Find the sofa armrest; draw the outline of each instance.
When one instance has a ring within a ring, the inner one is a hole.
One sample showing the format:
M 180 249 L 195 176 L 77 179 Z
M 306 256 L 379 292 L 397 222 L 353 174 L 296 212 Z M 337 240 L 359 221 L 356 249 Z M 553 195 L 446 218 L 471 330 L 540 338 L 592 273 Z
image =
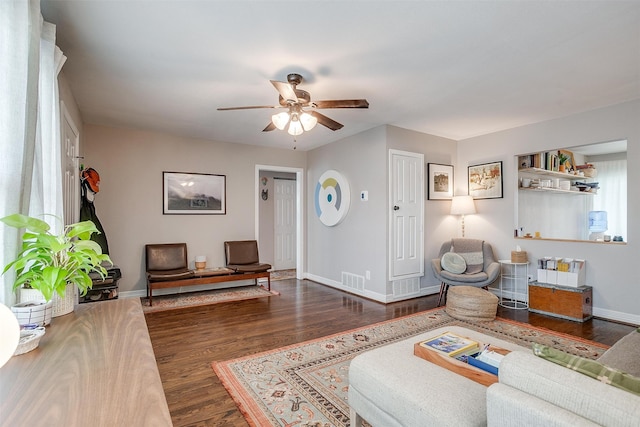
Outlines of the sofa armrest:
M 500 383 L 496 383 L 487 388 L 487 427 L 535 427 L 539 426 L 552 427 L 594 427 L 599 425 L 588 420 L 574 413 L 519 390 Z
M 637 426 L 637 421 L 640 417 L 640 396 L 631 393 L 600 382 L 587 376 L 547 361 L 527 352 L 512 352 L 503 359 L 500 365 L 499 376 L 499 382 L 554 405 L 579 415 L 593 422 L 603 425 L 628 426 Z

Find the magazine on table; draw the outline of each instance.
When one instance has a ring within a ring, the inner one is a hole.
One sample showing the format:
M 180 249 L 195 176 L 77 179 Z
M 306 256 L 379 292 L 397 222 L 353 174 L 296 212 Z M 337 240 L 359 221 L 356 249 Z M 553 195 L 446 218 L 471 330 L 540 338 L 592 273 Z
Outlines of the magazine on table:
M 454 358 L 463 355 L 469 355 L 478 353 L 480 350 L 480 346 L 478 342 L 451 332 L 445 332 L 437 336 L 424 341 L 420 342 L 420 346 L 436 351 Z

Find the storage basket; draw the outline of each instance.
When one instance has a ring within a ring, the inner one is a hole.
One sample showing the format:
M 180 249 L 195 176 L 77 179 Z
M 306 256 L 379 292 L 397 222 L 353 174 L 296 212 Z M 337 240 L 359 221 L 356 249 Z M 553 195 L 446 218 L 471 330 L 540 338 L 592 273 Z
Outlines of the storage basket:
M 583 172 L 584 176 L 587 177 L 591 178 L 596 177 L 597 173 L 597 169 L 595 168 L 584 168 L 586 169 L 581 169 L 581 172 Z
M 33 329 L 24 329 L 20 331 L 20 338 L 19 343 L 14 353 L 14 356 L 26 353 L 33 350 L 38 347 L 40 340 L 45 333 L 45 327 L 38 327 Z
M 511 262 L 514 263 L 527 263 L 528 261 L 527 252 L 525 251 L 511 251 Z
M 53 305 L 53 317 L 61 316 L 72 312 L 76 303 L 77 297 L 77 288 L 73 283 L 68 283 L 65 289 L 65 296 L 61 297 L 55 292 L 52 297 Z

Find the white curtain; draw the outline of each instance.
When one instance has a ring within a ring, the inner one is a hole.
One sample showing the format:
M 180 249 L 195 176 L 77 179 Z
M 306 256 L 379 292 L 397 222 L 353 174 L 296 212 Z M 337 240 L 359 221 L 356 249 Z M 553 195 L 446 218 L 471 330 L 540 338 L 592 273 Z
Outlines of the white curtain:
M 0 174 L 0 218 L 16 212 L 36 216 L 46 213 L 62 217 L 62 186 L 60 142 L 59 100 L 56 76 L 65 58 L 55 46 L 55 26 L 42 22 L 39 0 L 2 0 L 0 4 Z M 19 236 L 17 231 L 0 223 L 0 262 L 2 267 L 15 257 L 19 247 Z M 12 290 L 14 275 L 10 272 L 0 277 L 0 302 L 11 305 L 15 299 Z
M 627 241 L 627 159 L 617 160 L 595 161 L 591 162 L 595 167 L 597 171 L 597 177 L 594 179 L 599 183 L 600 189 L 594 198 L 593 205 L 593 210 L 602 211 L 607 211 L 608 231 L 604 233 L 613 236 L 618 235 L 623 237 L 624 241 Z

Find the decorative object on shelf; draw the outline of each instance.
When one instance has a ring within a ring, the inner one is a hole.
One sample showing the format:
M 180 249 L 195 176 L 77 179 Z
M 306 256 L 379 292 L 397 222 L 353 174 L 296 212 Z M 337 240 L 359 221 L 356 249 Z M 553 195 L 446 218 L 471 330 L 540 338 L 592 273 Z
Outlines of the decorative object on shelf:
M 450 213 L 452 215 L 461 215 L 461 223 L 462 237 L 465 237 L 465 225 L 464 221 L 465 215 L 474 214 L 476 213 L 473 196 L 456 196 L 452 198 L 451 208 Z
M 496 162 L 470 166 L 468 168 L 468 182 L 469 194 L 476 199 L 480 199 L 503 198 L 503 186 L 502 161 Z
M 102 250 L 99 244 L 91 240 L 91 235 L 98 231 L 93 221 L 86 221 L 64 226 L 62 232 L 57 235 L 51 233 L 49 224 L 42 220 L 19 214 L 14 214 L 0 219 L 4 223 L 12 227 L 26 230 L 22 236 L 22 249 L 18 254 L 15 260 L 5 266 L 3 274 L 14 267 L 16 271 L 16 278 L 13 286 L 15 290 L 21 287 L 27 287 L 39 291 L 46 302 L 50 301 L 55 293 L 67 304 L 64 299 L 70 283 L 73 289 L 77 288 L 84 295 L 91 288 L 93 283 L 88 273 L 96 273 L 104 279 L 106 272 L 104 265 L 112 264 L 108 255 L 102 254 Z M 76 298 L 71 303 L 72 308 Z
M 559 152 L 558 157 L 558 171 L 561 172 L 565 172 L 566 168 L 566 163 L 567 163 L 569 159 L 567 155 L 561 152 Z
M 163 172 L 163 214 L 226 214 L 226 175 L 194 173 Z
M 346 217 L 350 204 L 350 192 L 349 185 L 345 177 L 335 170 L 327 170 L 320 177 L 316 185 L 315 194 L 314 198 L 315 202 L 316 214 L 322 223 L 327 226 L 333 226 L 337 225 Z
M 428 192 L 427 196 L 428 200 L 451 200 L 453 196 L 454 174 L 454 167 L 451 165 L 445 165 L 432 163 L 428 163 Z
M 206 268 L 206 256 L 196 256 L 195 261 L 195 268 L 198 270 L 202 270 Z

